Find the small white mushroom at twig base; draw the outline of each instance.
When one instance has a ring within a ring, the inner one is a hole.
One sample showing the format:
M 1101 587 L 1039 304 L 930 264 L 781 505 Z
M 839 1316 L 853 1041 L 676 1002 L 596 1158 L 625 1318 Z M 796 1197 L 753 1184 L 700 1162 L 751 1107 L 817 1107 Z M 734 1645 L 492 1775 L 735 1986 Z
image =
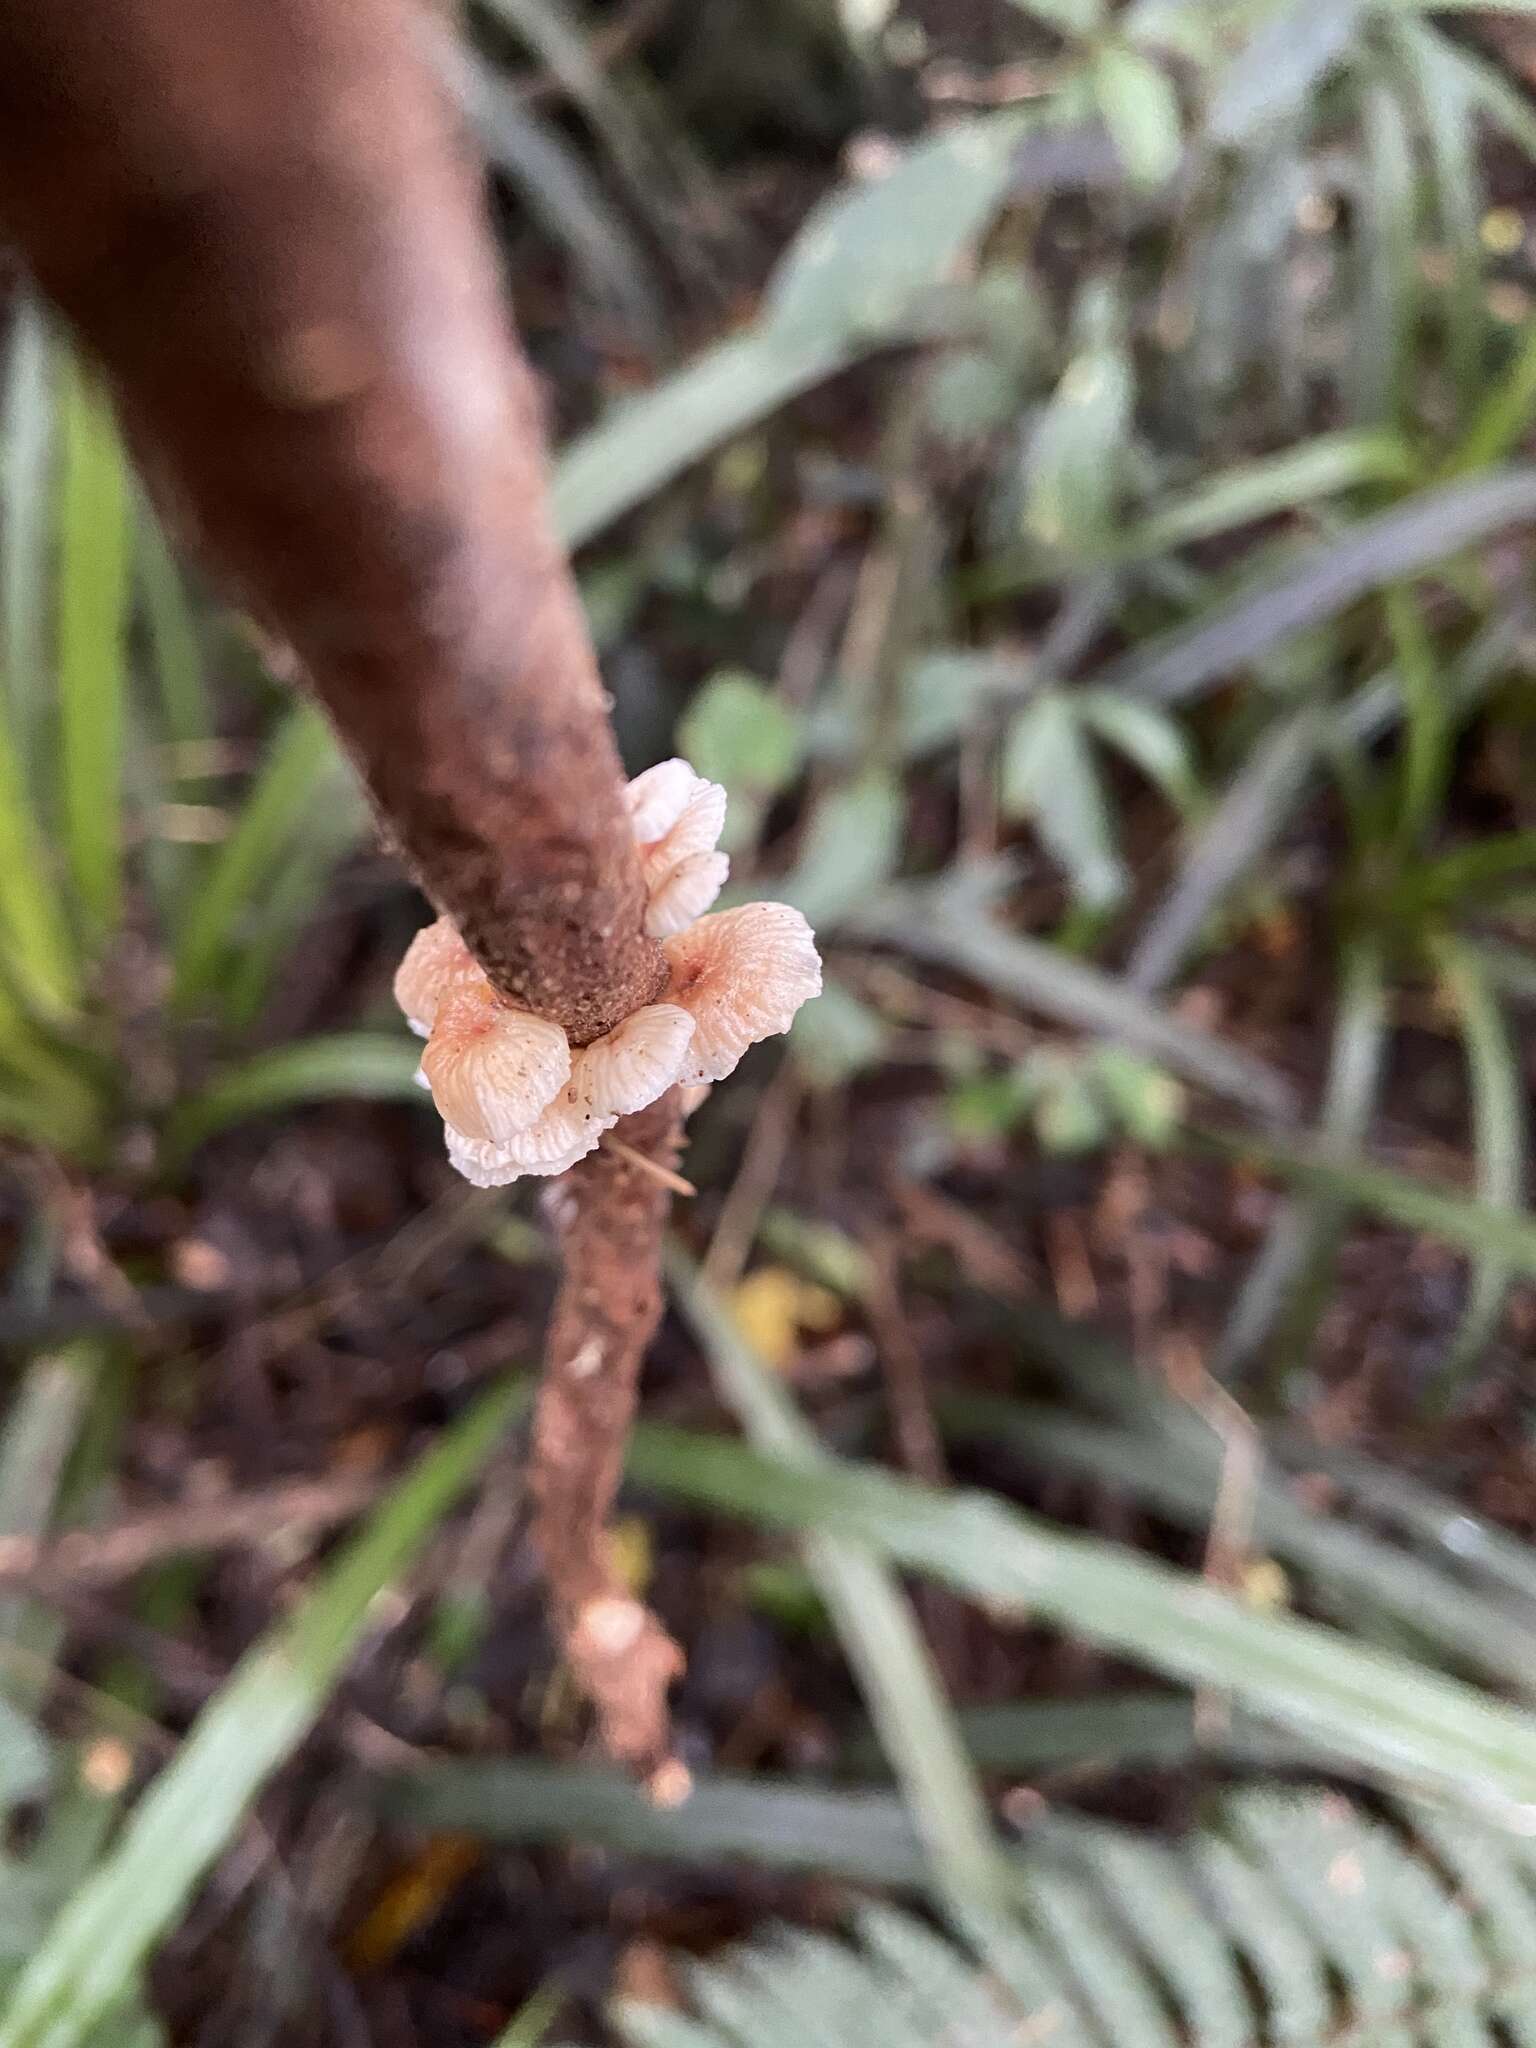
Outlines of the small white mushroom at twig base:
M 443 1120 L 467 1138 L 503 1146 L 534 1125 L 571 1076 L 572 1059 L 565 1035 L 557 1024 L 501 1003 L 487 988 L 454 988 L 440 999 L 422 1067 Z
M 703 918 L 664 944 L 672 975 L 665 998 L 690 1012 L 697 1026 L 680 1079 L 686 1084 L 722 1080 L 733 1071 L 750 1044 L 788 1029 L 801 1005 L 821 991 L 821 964 L 810 928 L 800 911 L 781 903 L 756 903 Z
M 800 1005 L 821 990 L 820 961 L 805 918 L 787 905 L 767 903 L 704 917 L 728 875 L 728 860 L 714 846 L 724 823 L 726 792 L 674 758 L 634 778 L 626 793 L 647 891 L 644 931 L 662 941 L 671 973 L 664 1000 L 638 1009 L 603 1037 L 573 1051 L 560 1025 L 510 1006 L 499 996 L 446 916 L 416 935 L 396 978 L 395 994 L 413 1028 L 430 1037 L 420 1072 L 444 1118 L 449 1156 L 457 1170 L 479 1187 L 501 1186 L 523 1176 L 558 1176 L 590 1153 L 621 1118 L 639 1112 L 678 1085 L 685 1115 L 708 1085 L 729 1075 L 752 1042 L 788 1029 Z M 673 1175 L 667 1182 L 680 1192 L 688 1183 Z
M 631 780 L 627 786 L 626 795 L 635 837 L 642 845 L 660 840 L 683 815 L 695 784 L 700 780 L 686 761 L 674 758 L 657 764 Z
M 489 982 L 449 917 L 441 917 L 417 932 L 396 973 L 393 988 L 395 999 L 413 1030 L 423 1038 L 430 1034 L 442 996 L 455 988 L 482 987 L 489 991 Z
M 624 1116 L 649 1106 L 680 1077 L 695 1028 L 693 1016 L 675 1005 L 663 1003 L 641 1007 L 609 1033 L 575 1054 L 568 1094 L 600 1115 Z
M 688 855 L 665 874 L 649 895 L 643 925 L 648 936 L 662 940 L 682 932 L 708 910 L 719 894 L 729 874 L 729 860 L 725 854 L 709 850 Z
M 450 1125 L 444 1126 L 448 1155 L 455 1169 L 474 1185 L 483 1188 L 505 1186 L 524 1176 L 545 1177 L 562 1174 L 592 1151 L 617 1119 L 572 1113 L 563 1106 L 564 1090 L 560 1099 L 532 1128 L 504 1146 L 469 1139 Z
M 682 931 L 713 904 L 730 871 L 728 857 L 714 850 L 725 822 L 727 794 L 722 786 L 697 776 L 687 762 L 673 758 L 644 773 L 629 785 L 627 793 L 647 891 L 646 935 L 661 939 Z
M 461 1174 L 481 1187 L 505 1185 L 523 1176 L 548 1176 L 566 1171 L 593 1150 L 620 1117 L 657 1100 L 678 1077 L 694 1031 L 693 1017 L 673 1005 L 647 1005 L 571 1058 L 569 1080 L 528 1126 L 493 1144 L 469 1137 L 448 1119 L 447 1141 L 450 1160 Z

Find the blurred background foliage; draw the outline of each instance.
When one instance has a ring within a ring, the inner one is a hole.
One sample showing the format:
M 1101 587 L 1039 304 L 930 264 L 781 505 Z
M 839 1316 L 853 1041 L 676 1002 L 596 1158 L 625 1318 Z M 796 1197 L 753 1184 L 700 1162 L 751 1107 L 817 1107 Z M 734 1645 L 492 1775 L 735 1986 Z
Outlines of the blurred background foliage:
M 825 940 L 827 996 L 698 1118 L 648 1426 L 637 1442 L 623 1560 L 690 1648 L 679 1712 L 696 1798 L 663 1814 L 597 1768 L 542 1629 L 506 1440 L 549 1287 L 532 1198 L 464 1191 L 441 1162 L 387 982 L 420 912 L 282 657 L 210 600 L 127 469 L 104 396 L 20 279 L 9 286 L 0 443 L 0 1321 L 10 1358 L 0 1464 L 0 2048 L 195 2042 L 765 2044 L 864 2040 L 873 2007 L 901 2044 L 1536 2041 L 1536 1456 L 1527 1354 L 1536 1319 L 1525 1018 L 1536 995 L 1531 533 L 1536 517 L 1536 8 L 1366 0 L 713 0 L 710 8 L 486 0 L 465 9 L 448 82 L 485 148 L 517 311 L 546 385 L 557 495 L 632 768 L 678 748 L 730 790 L 735 887 L 799 903 Z

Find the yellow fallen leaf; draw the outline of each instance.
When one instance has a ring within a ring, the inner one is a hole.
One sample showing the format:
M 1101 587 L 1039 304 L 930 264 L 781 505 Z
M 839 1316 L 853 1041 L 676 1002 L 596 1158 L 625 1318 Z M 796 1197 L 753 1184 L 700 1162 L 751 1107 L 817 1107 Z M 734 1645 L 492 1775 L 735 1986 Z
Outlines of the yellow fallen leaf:
M 837 1327 L 842 1318 L 842 1303 L 831 1291 L 781 1266 L 764 1266 L 753 1271 L 740 1282 L 730 1297 L 731 1314 L 743 1336 L 769 1365 L 780 1370 L 799 1352 L 803 1333 L 822 1333 Z

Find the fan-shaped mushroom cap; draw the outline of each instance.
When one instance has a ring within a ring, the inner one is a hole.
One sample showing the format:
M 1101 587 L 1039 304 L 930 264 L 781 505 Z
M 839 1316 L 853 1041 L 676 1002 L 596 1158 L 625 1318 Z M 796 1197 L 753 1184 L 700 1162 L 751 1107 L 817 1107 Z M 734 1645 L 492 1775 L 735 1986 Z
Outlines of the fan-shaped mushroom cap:
M 725 821 L 727 797 L 724 787 L 697 776 L 686 761 L 673 758 L 647 771 L 629 785 L 628 794 L 648 897 L 644 926 L 649 937 L 664 938 L 679 933 L 710 907 L 729 874 L 728 858 L 714 850 Z
M 666 872 L 657 884 L 650 886 L 644 920 L 644 930 L 651 938 L 664 939 L 682 932 L 705 912 L 716 899 L 729 874 L 729 860 L 725 854 L 711 850 L 691 853 Z
M 451 989 L 484 986 L 488 993 L 489 983 L 451 920 L 444 915 L 417 932 L 397 971 L 393 986 L 394 997 L 413 1031 L 424 1038 L 430 1034 L 441 998 Z
M 468 1136 L 450 1120 L 447 1131 L 448 1156 L 457 1169 L 477 1186 L 503 1186 L 525 1175 L 546 1176 L 561 1173 L 592 1151 L 620 1116 L 650 1105 L 673 1084 L 683 1064 L 694 1029 L 693 1017 L 673 1005 L 645 1005 L 605 1036 L 573 1055 L 569 1080 L 530 1125 L 494 1143 Z
M 682 816 L 698 778 L 689 763 L 679 758 L 672 758 L 647 769 L 628 783 L 626 795 L 636 839 L 643 845 L 661 839 Z
M 690 784 L 682 809 L 663 833 L 651 837 L 636 830 L 648 883 L 656 882 L 687 857 L 713 850 L 724 827 L 728 796 L 723 786 L 692 775 L 689 770 Z
M 801 1005 L 821 991 L 821 966 L 811 930 L 802 914 L 786 904 L 755 903 L 705 917 L 664 943 L 672 974 L 665 1000 L 686 1009 L 695 1019 L 695 1032 L 679 1079 L 686 1084 L 725 1079 L 752 1043 L 787 1030 Z
M 483 1188 L 507 1185 L 524 1176 L 554 1176 L 567 1170 L 592 1151 L 616 1118 L 578 1117 L 562 1113 L 557 1105 L 545 1114 L 534 1127 L 504 1146 L 470 1139 L 450 1125 L 445 1125 L 448 1156 L 457 1171 L 474 1185 Z
M 421 1063 L 435 1102 L 446 1123 L 469 1139 L 501 1146 L 534 1125 L 571 1076 L 571 1053 L 564 1033 L 557 1024 L 503 1004 L 486 986 L 452 988 L 438 1000 L 431 1036 Z
M 673 1004 L 646 1005 L 622 1021 L 614 1030 L 576 1053 L 566 1097 L 583 1102 L 597 1115 L 630 1115 L 656 1101 L 680 1077 L 696 1027 L 692 1015 Z

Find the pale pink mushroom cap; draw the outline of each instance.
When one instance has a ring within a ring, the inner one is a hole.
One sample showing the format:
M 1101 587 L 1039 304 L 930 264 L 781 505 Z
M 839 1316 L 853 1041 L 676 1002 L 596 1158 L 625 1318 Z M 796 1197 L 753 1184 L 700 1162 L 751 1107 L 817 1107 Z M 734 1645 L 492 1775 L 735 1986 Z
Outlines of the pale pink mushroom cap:
M 418 931 L 398 968 L 393 985 L 395 999 L 414 1032 L 423 1037 L 429 1036 L 441 997 L 451 989 L 483 986 L 488 992 L 489 983 L 451 920 L 445 916 Z
M 507 1006 L 486 986 L 450 989 L 439 1000 L 422 1068 L 444 1122 L 472 1140 L 503 1145 L 535 1125 L 570 1077 L 573 1062 L 564 1031 L 553 1022 Z
M 627 784 L 626 795 L 635 837 L 642 845 L 661 840 L 683 815 L 696 784 L 701 780 L 685 760 L 672 758 L 647 769 Z
M 801 1004 L 821 991 L 821 965 L 810 929 L 800 912 L 780 903 L 760 903 L 704 917 L 726 879 L 730 863 L 715 847 L 725 819 L 726 791 L 674 758 L 648 770 L 628 785 L 627 800 L 647 888 L 646 933 L 663 941 L 671 975 L 664 1001 L 642 1007 L 602 1038 L 573 1052 L 560 1025 L 510 1006 L 496 993 L 449 918 L 441 918 L 417 934 L 395 978 L 395 996 L 413 1029 L 429 1038 L 420 1073 L 444 1119 L 449 1158 L 460 1173 L 479 1187 L 501 1186 L 524 1175 L 559 1175 L 592 1151 L 620 1117 L 639 1111 L 680 1083 L 689 1110 L 710 1083 L 727 1077 L 753 1042 L 787 1030 Z
M 710 849 L 689 854 L 668 871 L 653 887 L 648 884 L 648 898 L 644 921 L 644 930 L 651 938 L 666 939 L 683 931 L 712 906 L 730 873 L 728 856 Z
M 611 1031 L 575 1054 L 567 1097 L 584 1101 L 599 1115 L 624 1116 L 649 1106 L 681 1077 L 696 1027 L 692 1014 L 668 1002 L 641 1007 Z
M 646 771 L 629 784 L 627 793 L 647 891 L 644 930 L 658 940 L 682 931 L 709 908 L 729 875 L 729 858 L 715 850 L 726 817 L 727 793 L 722 786 L 697 776 L 686 761 L 674 758 Z
M 665 999 L 691 1012 L 696 1028 L 680 1078 L 687 1085 L 728 1077 L 752 1043 L 787 1030 L 801 1005 L 821 992 L 821 964 L 810 928 L 800 911 L 782 903 L 757 903 L 705 917 L 664 943 L 672 975 Z
M 593 1150 L 619 1117 L 650 1105 L 678 1079 L 696 1026 L 690 1014 L 669 1004 L 644 1006 L 605 1036 L 574 1053 L 568 1081 L 532 1124 L 499 1142 L 476 1140 L 449 1121 L 447 1138 L 450 1161 L 478 1186 L 504 1185 L 524 1175 L 547 1176 L 563 1172 Z

